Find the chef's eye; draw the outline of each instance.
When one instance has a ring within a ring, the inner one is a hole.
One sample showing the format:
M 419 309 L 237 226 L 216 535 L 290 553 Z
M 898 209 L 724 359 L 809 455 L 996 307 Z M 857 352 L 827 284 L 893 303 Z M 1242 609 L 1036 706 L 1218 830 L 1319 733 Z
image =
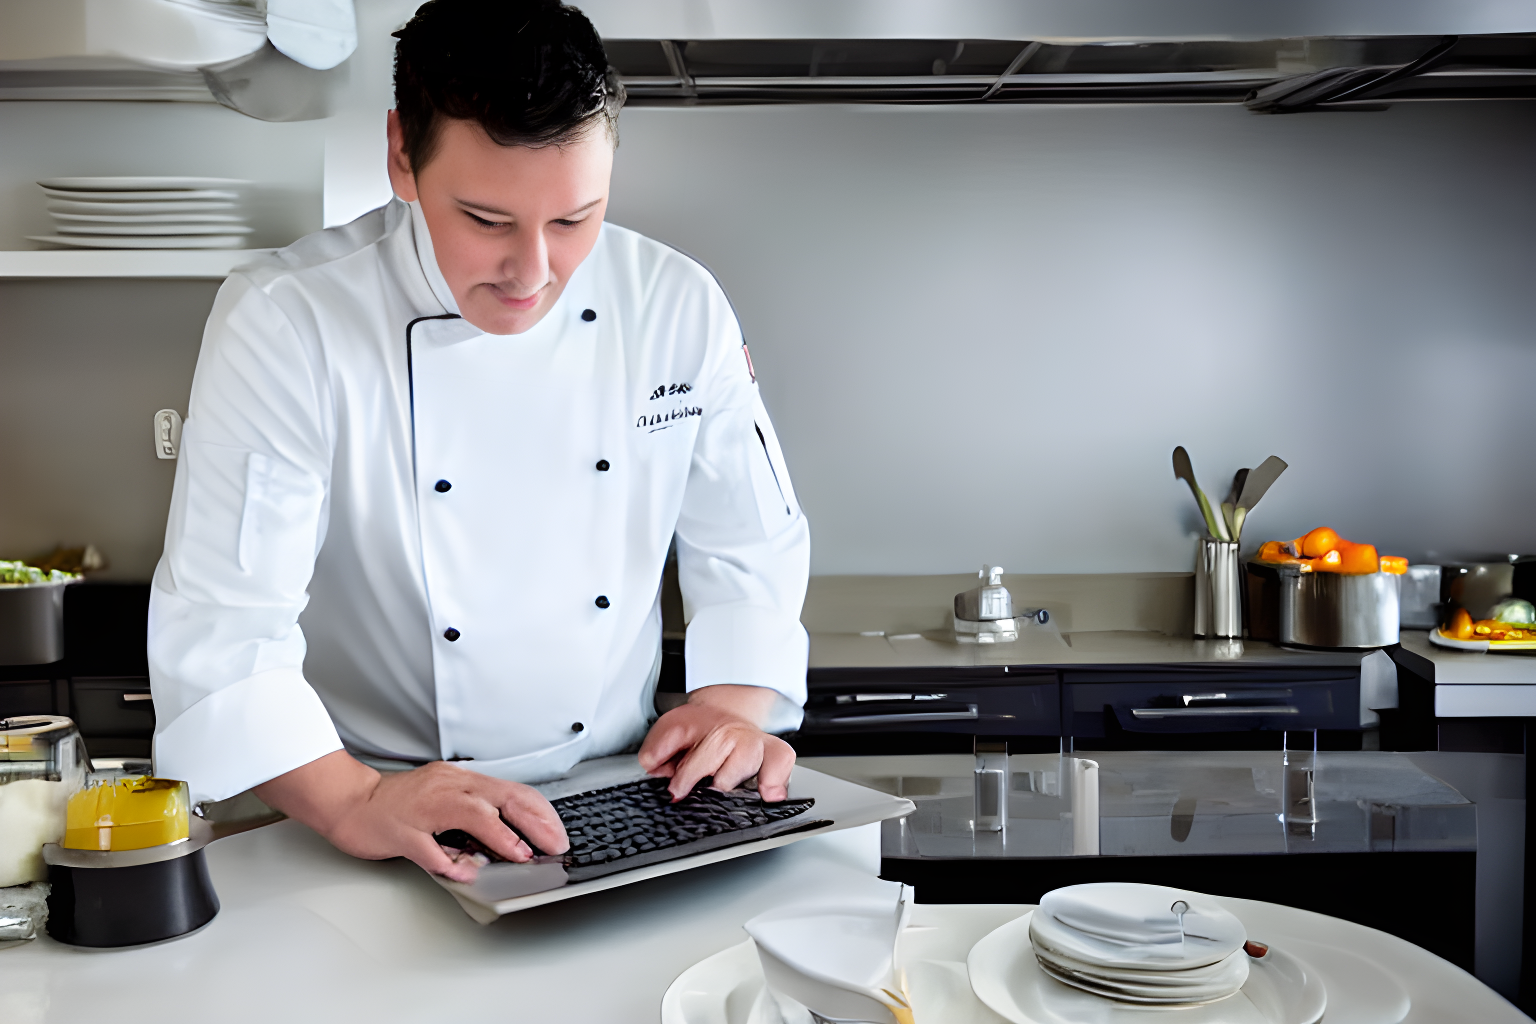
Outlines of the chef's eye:
M 554 223 L 563 227 L 573 227 L 583 222 L 580 220 L 560 219 L 556 219 Z
M 498 228 L 507 226 L 507 222 L 494 222 L 465 211 L 467 215 L 479 225 L 490 228 Z

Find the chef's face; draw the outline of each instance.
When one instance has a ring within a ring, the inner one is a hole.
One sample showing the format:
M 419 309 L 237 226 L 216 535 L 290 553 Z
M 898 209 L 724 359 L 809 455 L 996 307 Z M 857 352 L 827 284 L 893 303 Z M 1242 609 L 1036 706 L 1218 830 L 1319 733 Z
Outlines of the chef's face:
M 394 193 L 406 201 L 419 201 L 428 226 L 438 265 L 465 319 L 485 333 L 507 335 L 523 333 L 539 322 L 556 302 L 576 269 L 595 245 L 607 206 L 614 145 L 600 124 L 569 145 L 534 148 L 498 145 L 475 122 L 452 119 L 442 121 L 436 150 L 425 166 L 413 172 L 405 155 L 396 113 L 389 113 L 389 171 Z

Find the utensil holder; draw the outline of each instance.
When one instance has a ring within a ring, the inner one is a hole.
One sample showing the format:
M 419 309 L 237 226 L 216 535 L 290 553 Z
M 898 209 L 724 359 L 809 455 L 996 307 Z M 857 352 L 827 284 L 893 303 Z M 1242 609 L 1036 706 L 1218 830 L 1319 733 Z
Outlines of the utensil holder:
M 1195 610 L 1194 635 L 1197 639 L 1240 638 L 1242 633 L 1241 568 L 1238 552 L 1239 543 L 1206 536 L 1200 539 L 1195 567 Z

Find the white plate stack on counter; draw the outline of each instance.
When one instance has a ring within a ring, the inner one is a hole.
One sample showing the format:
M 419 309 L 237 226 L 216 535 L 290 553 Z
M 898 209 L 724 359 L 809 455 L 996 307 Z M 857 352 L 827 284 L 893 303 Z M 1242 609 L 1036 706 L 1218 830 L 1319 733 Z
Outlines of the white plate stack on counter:
M 252 230 L 241 208 L 242 190 L 252 182 L 236 179 L 184 177 L 68 177 L 39 180 L 46 197 L 46 206 L 55 223 L 56 234 L 28 236 L 29 240 L 76 248 L 143 249 L 243 249 Z

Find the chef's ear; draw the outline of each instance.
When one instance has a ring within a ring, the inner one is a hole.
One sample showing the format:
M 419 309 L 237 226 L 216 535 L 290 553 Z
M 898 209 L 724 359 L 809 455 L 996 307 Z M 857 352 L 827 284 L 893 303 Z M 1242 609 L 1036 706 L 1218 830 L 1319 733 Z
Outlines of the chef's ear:
M 392 189 L 395 195 L 406 202 L 417 201 L 418 195 L 415 178 L 405 146 L 398 111 L 390 110 L 387 115 L 388 156 L 387 167 Z

